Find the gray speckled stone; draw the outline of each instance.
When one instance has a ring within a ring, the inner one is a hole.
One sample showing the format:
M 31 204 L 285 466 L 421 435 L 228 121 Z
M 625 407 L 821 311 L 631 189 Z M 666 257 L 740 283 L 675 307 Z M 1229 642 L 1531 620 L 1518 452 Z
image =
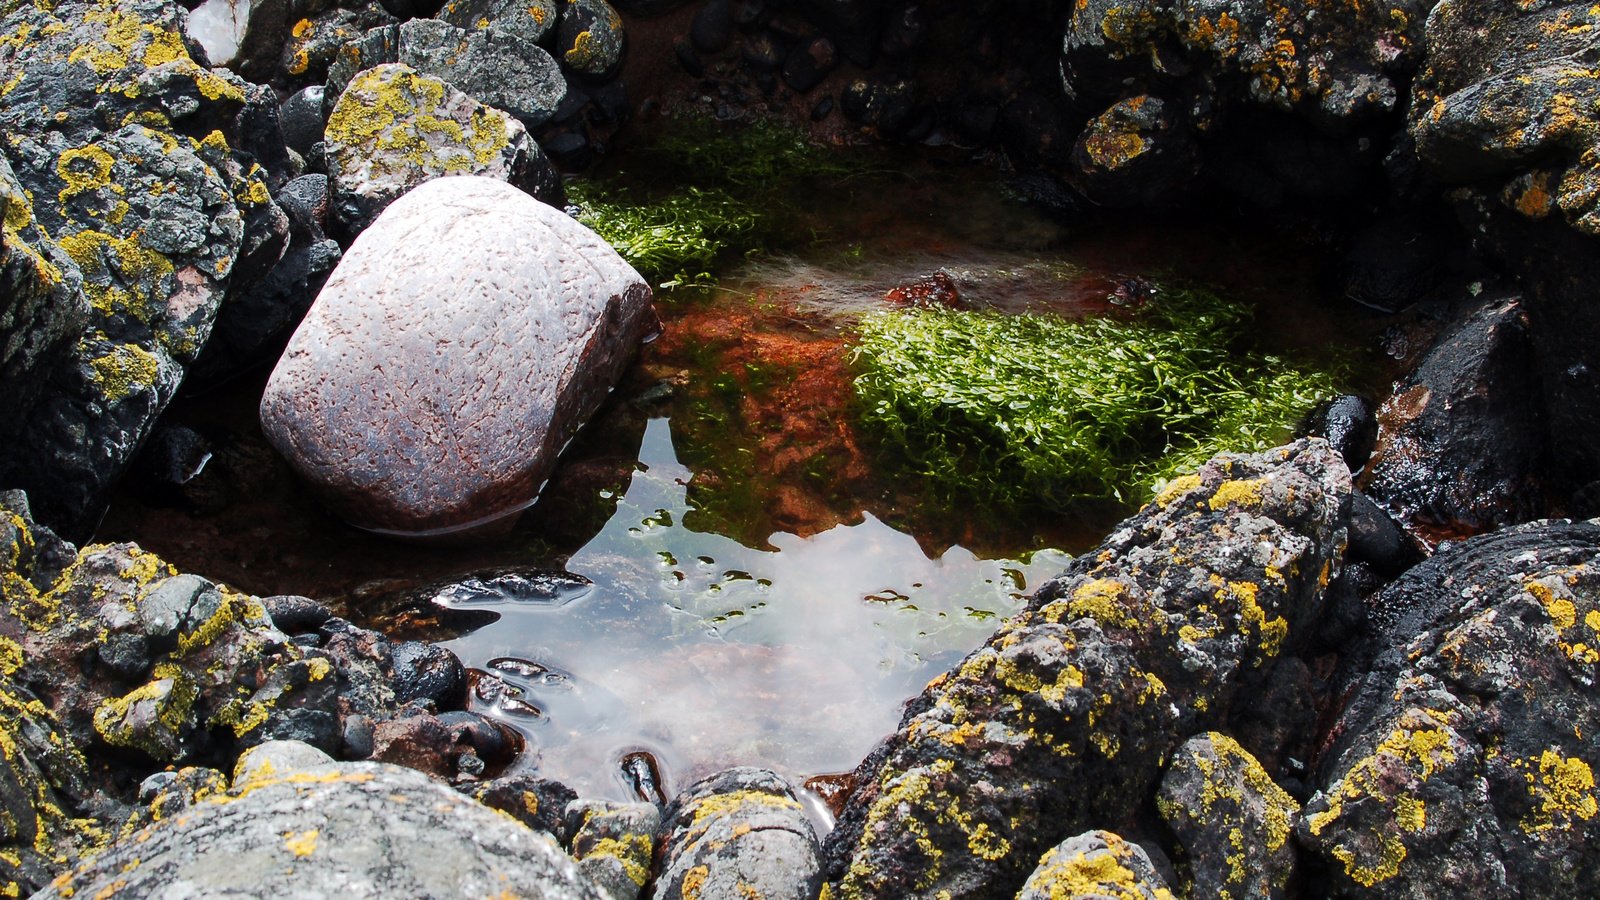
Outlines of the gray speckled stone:
M 485 178 L 441 178 L 404 196 L 353 244 L 295 335 L 267 385 L 260 412 L 267 437 L 342 516 L 360 527 L 415 537 L 504 522 L 531 503 L 566 442 L 602 401 L 643 337 L 656 326 L 647 284 L 607 244 L 568 216 L 499 181 Z
M 373 763 L 346 763 L 250 780 L 243 791 L 215 801 L 202 801 L 179 815 L 153 825 L 37 894 L 41 898 L 90 897 L 114 889 L 119 895 L 161 898 L 196 897 L 283 897 L 320 898 L 513 896 L 551 900 L 605 900 L 548 835 L 537 833 L 409 769 Z
M 610 893 L 615 900 L 636 900 L 650 873 L 655 845 L 655 834 L 660 824 L 660 811 L 652 804 L 586 800 L 575 800 L 566 807 L 567 827 L 571 834 L 570 851 L 581 871 L 595 883 Z
M 452 84 L 479 101 L 509 113 L 531 128 L 548 121 L 567 95 L 567 84 L 555 60 L 542 47 L 524 40 L 514 31 L 493 27 L 470 29 L 432 19 L 415 19 L 400 25 L 399 62 Z

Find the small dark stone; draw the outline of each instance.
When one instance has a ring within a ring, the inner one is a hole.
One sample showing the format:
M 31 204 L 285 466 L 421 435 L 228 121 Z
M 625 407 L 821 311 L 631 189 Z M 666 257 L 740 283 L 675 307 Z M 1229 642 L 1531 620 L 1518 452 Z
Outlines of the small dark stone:
M 397 702 L 403 704 L 420 701 L 432 704 L 438 710 L 461 709 L 466 702 L 467 682 L 466 671 L 455 654 L 440 646 L 418 641 L 394 643 L 390 651 L 394 670 L 394 686 Z
M 469 747 L 491 766 L 499 767 L 510 763 L 522 749 L 524 743 L 520 735 L 506 725 L 476 713 L 458 710 L 440 714 L 438 718 L 450 731 L 454 742 L 459 745 Z
M 314 632 L 331 618 L 331 612 L 322 604 L 310 598 L 296 595 L 276 595 L 262 598 L 262 603 L 277 629 L 292 635 Z
M 774 41 L 768 34 L 760 34 L 746 42 L 742 48 L 741 59 L 754 72 L 772 72 L 777 70 L 783 61 L 783 55 Z
M 1422 555 L 1393 519 L 1362 492 L 1354 491 L 1351 500 L 1350 540 L 1348 554 L 1351 559 L 1367 562 L 1377 571 L 1392 577 L 1419 561 Z
M 784 60 L 782 75 L 785 83 L 798 93 L 805 93 L 818 85 L 837 65 L 837 54 L 832 42 L 827 37 L 818 37 L 808 42 L 796 45 Z
M 304 155 L 306 173 L 327 175 L 328 169 L 328 146 L 326 141 L 317 141 Z
M 1376 442 L 1377 434 L 1377 419 L 1372 405 L 1366 399 L 1353 395 L 1341 395 L 1321 405 L 1309 415 L 1305 430 L 1308 435 L 1324 437 L 1340 453 L 1353 473 L 1358 473 L 1364 468 Z
M 324 86 L 313 85 L 302 89 L 283 102 L 280 110 L 279 121 L 287 146 L 303 155 L 309 154 L 313 145 L 322 140 L 326 119 L 324 112 Z
M 653 754 L 645 751 L 634 751 L 624 755 L 619 763 L 622 774 L 639 800 L 660 806 L 665 804 L 662 777 L 658 762 Z
M 324 174 L 307 174 L 286 183 L 279 191 L 275 199 L 289 218 L 292 243 L 303 245 L 322 240 L 326 236 L 329 196 L 329 178 Z
M 374 749 L 374 724 L 369 717 L 359 714 L 351 714 L 343 719 L 341 756 L 346 759 L 359 760 L 370 758 Z
M 586 167 L 593 159 L 590 142 L 581 131 L 567 130 L 546 138 L 541 143 L 550 158 L 566 168 L 579 169 Z
M 734 0 L 731 7 L 731 15 L 735 26 L 742 30 L 749 31 L 759 28 L 766 13 L 768 4 L 763 0 Z
M 563 846 L 568 842 L 569 834 L 565 815 L 567 805 L 577 799 L 577 793 L 560 782 L 525 773 L 495 779 L 475 785 L 467 793 L 476 800 L 490 807 L 501 811 L 531 828 L 551 833 Z
M 1375 572 L 1369 564 L 1362 562 L 1347 562 L 1339 576 L 1330 583 L 1324 605 L 1323 614 L 1317 624 L 1317 642 L 1323 650 L 1342 651 L 1366 628 L 1366 599 L 1384 586 L 1385 580 Z
M 720 53 L 731 45 L 735 31 L 735 25 L 733 17 L 733 4 L 728 0 L 708 0 L 696 13 L 691 24 L 690 37 L 695 49 L 708 54 Z

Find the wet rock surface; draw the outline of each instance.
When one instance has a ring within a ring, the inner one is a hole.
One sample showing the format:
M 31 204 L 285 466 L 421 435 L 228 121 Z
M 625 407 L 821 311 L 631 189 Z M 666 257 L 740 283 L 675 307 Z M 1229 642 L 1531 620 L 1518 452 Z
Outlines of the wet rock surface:
M 1306 805 L 1297 836 L 1319 860 L 1328 893 L 1337 896 L 1411 896 L 1446 892 L 1464 897 L 1582 895 L 1597 876 L 1595 766 L 1597 760 L 1595 670 L 1600 654 L 1600 587 L 1595 574 L 1600 555 L 1600 523 L 1547 522 L 1520 526 L 1449 545 L 1386 588 L 1373 600 L 1373 635 L 1350 669 L 1357 674 L 1321 764 L 1322 788 Z
M 1413 373 L 1378 411 L 1380 436 L 1361 486 L 1366 493 L 1428 539 L 1476 533 L 1534 518 L 1544 506 L 1539 475 L 1546 470 L 1543 419 L 1539 407 L 1529 402 L 1535 394 L 1532 352 L 1522 303 L 1516 296 L 1487 299 L 1442 337 Z
M 839 896 L 1002 896 L 1014 893 L 1044 849 L 1091 823 L 1130 823 L 1161 772 L 1159 760 L 1226 712 L 1247 671 L 1272 661 L 1307 640 L 1343 551 L 1350 486 L 1348 468 L 1324 442 L 1313 440 L 1255 456 L 1222 456 L 1168 489 L 1033 597 L 1026 612 L 1006 622 L 991 640 L 911 703 L 900 729 L 857 770 L 858 784 L 827 843 L 828 877 Z
M 813 828 L 790 786 L 773 772 L 751 768 L 737 768 L 703 779 L 678 796 L 662 814 L 660 870 L 650 896 L 659 900 L 705 896 L 738 896 L 749 893 L 777 900 L 803 900 L 815 896 L 820 882 L 821 858 Z
M 431 182 L 397 202 L 348 252 L 277 365 L 262 401 L 262 425 L 274 444 L 343 517 L 364 528 L 409 535 L 449 532 L 503 520 L 530 504 L 561 449 L 609 390 L 641 339 L 655 328 L 649 289 L 612 249 L 564 214 L 494 180 L 454 178 Z
M 603 895 L 579 874 L 575 865 L 548 836 L 530 830 L 410 770 L 376 763 L 346 763 L 293 769 L 252 777 L 223 796 L 199 801 L 180 816 L 150 825 L 132 840 L 52 884 L 40 897 L 90 896 L 109 889 L 145 896 L 179 888 L 208 895 L 454 896 L 492 896 L 498 894 L 579 900 L 602 900 Z

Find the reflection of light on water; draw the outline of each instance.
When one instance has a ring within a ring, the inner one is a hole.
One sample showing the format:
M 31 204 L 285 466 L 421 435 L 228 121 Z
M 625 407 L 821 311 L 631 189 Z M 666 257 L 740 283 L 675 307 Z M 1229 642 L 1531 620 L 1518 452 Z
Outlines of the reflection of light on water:
M 850 769 L 898 722 L 902 702 L 992 632 L 996 619 L 1017 608 L 1025 591 L 1062 569 L 1066 557 L 1046 550 L 1027 563 L 981 560 L 959 547 L 930 560 L 912 538 L 871 517 L 806 538 L 777 533 L 768 540 L 776 551 L 752 549 L 724 536 L 684 528 L 690 471 L 676 461 L 666 419 L 649 422 L 640 452 L 640 467 L 611 520 L 567 565 L 595 583 L 586 596 L 562 606 L 472 603 L 502 613 L 502 619 L 450 643 L 470 667 L 508 656 L 564 673 L 561 679 L 521 678 L 501 664 L 496 667 L 542 716 L 507 716 L 541 751 L 537 769 L 589 796 L 625 797 L 616 762 L 626 749 L 648 748 L 662 759 L 668 793 L 715 769 L 737 764 L 766 765 L 794 778 Z

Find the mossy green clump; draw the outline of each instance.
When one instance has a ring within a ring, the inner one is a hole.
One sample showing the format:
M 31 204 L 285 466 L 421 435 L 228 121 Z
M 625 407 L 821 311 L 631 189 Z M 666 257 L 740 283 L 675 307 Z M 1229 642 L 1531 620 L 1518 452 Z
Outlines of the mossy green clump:
M 1282 442 L 1316 402 L 1335 393 L 1335 375 L 1242 348 L 1251 313 L 1246 305 L 1195 288 L 1168 288 L 1146 309 L 1130 319 L 1107 317 L 1071 321 L 1052 315 L 1017 315 L 938 309 L 911 309 L 870 314 L 859 324 L 855 341 L 856 389 L 864 417 L 913 470 L 957 498 L 973 498 L 1001 507 L 1063 508 L 1080 501 L 1141 499 L 1159 481 L 1195 467 L 1220 451 L 1256 452 Z
M 625 174 L 568 183 L 568 195 L 579 211 L 579 220 L 597 232 L 650 282 L 664 288 L 713 286 L 717 264 L 766 248 L 777 238 L 777 222 L 793 216 L 789 198 L 797 194 L 800 185 L 852 176 L 866 171 L 858 159 L 809 143 L 799 131 L 777 123 L 733 124 L 687 115 L 666 120 L 652 141 L 635 152 L 642 179 L 633 179 Z
M 580 207 L 579 221 L 595 231 L 652 284 L 665 289 L 689 286 L 704 287 L 715 283 L 713 271 L 719 258 L 728 252 L 743 253 L 759 247 L 761 218 L 755 208 L 723 191 L 692 188 L 651 201 L 609 189 L 595 182 L 576 182 L 568 186 L 568 197 Z

